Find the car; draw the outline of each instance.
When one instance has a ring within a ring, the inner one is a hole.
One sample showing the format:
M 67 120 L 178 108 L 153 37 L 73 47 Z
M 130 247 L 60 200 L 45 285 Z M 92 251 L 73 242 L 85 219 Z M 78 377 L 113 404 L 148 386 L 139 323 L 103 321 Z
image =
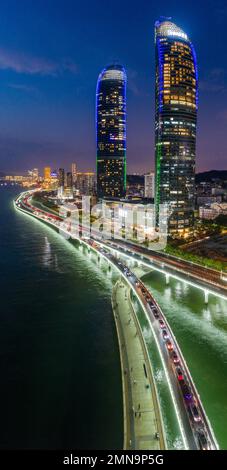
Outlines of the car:
M 195 404 L 191 404 L 193 405 L 189 406 L 189 413 L 190 413 L 192 417 L 195 422 L 199 422 L 201 421 L 201 417 L 198 409 L 196 405 Z
M 173 345 L 171 341 L 169 340 L 167 340 L 166 343 L 167 348 L 169 351 L 173 350 Z
M 150 300 L 150 296 L 148 295 L 146 295 L 146 301 L 149 302 Z
M 202 450 L 208 450 L 210 449 L 210 445 L 204 430 L 202 429 L 200 429 L 197 433 L 197 435 L 199 447 Z
M 158 319 L 159 317 L 159 315 L 157 311 L 156 311 L 154 312 L 153 313 L 155 318 Z
M 178 364 L 180 361 L 180 360 L 175 350 L 173 350 L 171 356 L 172 361 L 173 359 L 174 364 Z
M 181 383 L 181 388 L 183 395 L 185 401 L 187 402 L 191 402 L 192 398 L 191 390 L 190 390 L 189 386 L 185 383 L 184 382 L 184 381 L 179 382 Z
M 165 324 L 163 320 L 161 319 L 159 319 L 159 322 L 160 326 L 162 329 L 165 328 Z
M 167 330 L 163 329 L 162 331 L 162 335 L 164 340 L 168 339 L 169 337 Z
M 152 305 L 151 307 L 153 311 L 154 312 L 158 312 L 157 308 L 156 307 Z
M 182 371 L 180 367 L 177 367 L 176 369 L 176 373 L 178 381 L 181 382 L 179 381 L 184 381 L 184 376 Z

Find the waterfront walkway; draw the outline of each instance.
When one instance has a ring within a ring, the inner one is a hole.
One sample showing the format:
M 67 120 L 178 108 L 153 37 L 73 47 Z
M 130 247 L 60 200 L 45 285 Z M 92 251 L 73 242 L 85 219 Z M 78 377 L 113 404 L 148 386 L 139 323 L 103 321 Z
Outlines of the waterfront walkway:
M 153 380 L 150 362 L 141 332 L 140 327 L 131 303 L 130 294 L 130 289 L 124 280 L 116 282 L 113 291 L 112 302 L 119 343 L 122 375 L 124 418 L 124 449 L 148 450 L 163 449 L 165 448 L 160 412 L 155 388 Z

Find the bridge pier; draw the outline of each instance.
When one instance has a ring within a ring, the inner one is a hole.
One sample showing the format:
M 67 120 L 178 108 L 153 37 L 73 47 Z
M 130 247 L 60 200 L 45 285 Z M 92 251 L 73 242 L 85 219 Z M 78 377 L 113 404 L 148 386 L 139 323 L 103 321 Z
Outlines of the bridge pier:
M 132 266 L 133 268 L 136 267 L 137 263 L 135 259 L 132 259 Z
M 169 285 L 169 278 L 170 278 L 169 274 L 166 273 L 165 275 L 166 281 L 166 285 Z
M 204 290 L 205 302 L 205 304 L 208 304 L 208 300 L 209 292 L 206 290 Z

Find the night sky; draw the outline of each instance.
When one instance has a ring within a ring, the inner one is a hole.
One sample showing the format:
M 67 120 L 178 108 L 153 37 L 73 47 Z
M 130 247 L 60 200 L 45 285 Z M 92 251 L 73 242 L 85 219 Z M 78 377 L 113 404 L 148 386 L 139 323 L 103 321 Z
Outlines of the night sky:
M 227 51 L 226 39 L 227 19 L 227 2 L 219 0 L 162 1 L 142 0 L 137 2 L 120 0 L 109 1 L 97 0 L 80 1 L 76 0 L 2 0 L 0 12 L 0 171 L 20 173 L 36 166 L 41 170 L 49 164 L 53 169 L 63 165 L 67 169 L 74 160 L 81 171 L 95 169 L 95 95 L 97 78 L 101 69 L 115 60 L 125 66 L 128 77 L 127 100 L 127 173 L 144 172 L 154 168 L 154 22 L 161 16 L 168 16 L 189 35 L 196 49 L 199 75 L 199 105 L 197 147 L 197 171 L 226 168 L 227 142 Z

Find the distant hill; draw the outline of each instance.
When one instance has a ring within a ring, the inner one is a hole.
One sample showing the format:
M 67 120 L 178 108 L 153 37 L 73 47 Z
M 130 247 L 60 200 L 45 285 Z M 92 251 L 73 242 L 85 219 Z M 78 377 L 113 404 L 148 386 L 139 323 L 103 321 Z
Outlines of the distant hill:
M 213 170 L 209 171 L 196 174 L 195 180 L 196 178 L 196 183 L 205 182 L 210 182 L 215 179 L 219 179 L 223 181 L 227 181 L 227 170 Z

